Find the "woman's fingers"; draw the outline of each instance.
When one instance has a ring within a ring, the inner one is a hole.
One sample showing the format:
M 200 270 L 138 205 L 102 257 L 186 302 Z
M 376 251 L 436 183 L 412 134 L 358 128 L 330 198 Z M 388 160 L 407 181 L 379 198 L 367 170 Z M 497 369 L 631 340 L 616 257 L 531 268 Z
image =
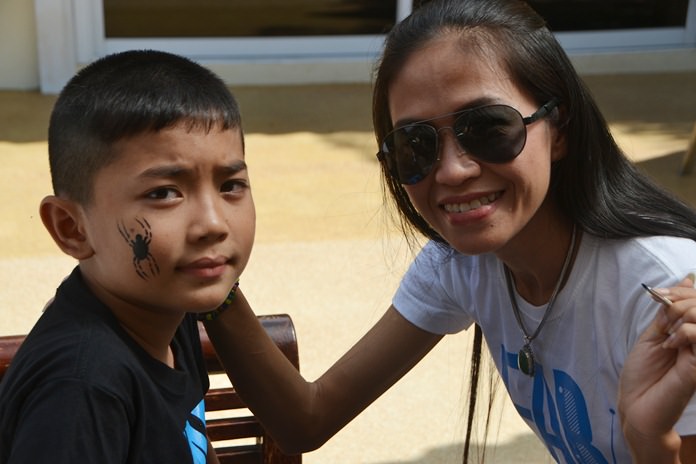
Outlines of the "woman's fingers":
M 693 345 L 696 344 L 696 322 L 686 317 L 682 319 L 680 319 L 671 326 L 669 330 L 669 337 L 663 342 L 663 347 L 673 349 L 677 349 L 691 344 L 693 349 L 696 354 L 696 347 Z

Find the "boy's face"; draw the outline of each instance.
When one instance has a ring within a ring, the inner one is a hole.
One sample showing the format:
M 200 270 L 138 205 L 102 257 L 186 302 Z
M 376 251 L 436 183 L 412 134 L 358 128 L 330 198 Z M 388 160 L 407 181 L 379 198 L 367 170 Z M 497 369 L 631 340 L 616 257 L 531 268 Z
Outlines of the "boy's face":
M 93 186 L 93 201 L 82 209 L 82 220 L 85 236 L 94 254 L 79 262 L 85 279 L 98 297 L 117 313 L 144 309 L 160 313 L 204 312 L 213 309 L 222 302 L 247 263 L 252 247 L 255 229 L 255 213 L 245 161 L 240 130 L 236 129 L 221 131 L 215 127 L 208 133 L 200 129 L 188 130 L 184 124 L 155 133 L 146 133 L 117 143 L 116 161 L 97 172 Z

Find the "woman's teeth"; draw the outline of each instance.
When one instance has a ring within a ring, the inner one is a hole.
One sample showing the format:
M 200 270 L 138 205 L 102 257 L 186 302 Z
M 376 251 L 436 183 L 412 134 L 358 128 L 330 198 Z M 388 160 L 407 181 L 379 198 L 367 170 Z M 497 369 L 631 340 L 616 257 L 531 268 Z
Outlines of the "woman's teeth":
M 482 206 L 487 205 L 495 201 L 500 196 L 499 193 L 493 193 L 483 197 L 477 199 L 470 202 L 463 203 L 459 203 L 445 204 L 444 207 L 445 210 L 450 213 L 461 213 L 470 211 L 478 208 Z

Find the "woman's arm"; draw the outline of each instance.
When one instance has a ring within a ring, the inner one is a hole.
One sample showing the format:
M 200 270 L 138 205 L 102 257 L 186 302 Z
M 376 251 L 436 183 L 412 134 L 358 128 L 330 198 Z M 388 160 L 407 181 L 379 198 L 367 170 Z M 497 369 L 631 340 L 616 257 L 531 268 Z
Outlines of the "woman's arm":
M 690 279 L 685 279 L 680 285 L 662 293 L 672 301 L 672 305 L 664 305 L 653 322 L 641 336 L 627 358 L 621 376 L 618 408 L 622 423 L 623 431 L 636 463 L 696 463 L 696 436 L 680 437 L 673 427 L 696 392 L 696 292 Z
M 242 293 L 238 291 L 232 306 L 214 321 L 206 322 L 206 329 L 231 381 L 244 400 L 284 451 L 288 453 L 306 452 L 319 447 L 389 388 L 424 357 L 442 337 L 417 328 L 401 316 L 394 308 L 390 307 L 380 321 L 324 374 L 315 382 L 306 382 L 266 334 Z
M 219 460 L 217 456 L 216 452 L 209 437 L 207 437 L 208 443 L 208 449 L 206 457 L 207 457 L 206 462 L 206 464 L 219 464 Z

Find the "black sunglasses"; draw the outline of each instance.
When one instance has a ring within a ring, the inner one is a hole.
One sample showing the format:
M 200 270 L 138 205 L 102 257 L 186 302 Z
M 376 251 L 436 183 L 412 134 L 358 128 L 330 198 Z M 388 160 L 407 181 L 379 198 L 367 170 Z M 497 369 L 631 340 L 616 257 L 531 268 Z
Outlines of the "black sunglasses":
M 426 123 L 449 116 L 456 116 L 451 128 L 459 144 L 464 151 L 484 162 L 493 163 L 506 163 L 517 157 L 525 146 L 527 134 L 526 126 L 548 115 L 559 103 L 555 100 L 551 100 L 528 117 L 524 117 L 515 109 L 506 105 L 488 105 L 469 109 L 409 124 L 395 129 L 386 135 L 377 156 L 381 162 L 385 163 L 390 174 L 402 184 L 411 185 L 421 181 L 431 172 L 439 158 L 438 138 L 440 130 Z

